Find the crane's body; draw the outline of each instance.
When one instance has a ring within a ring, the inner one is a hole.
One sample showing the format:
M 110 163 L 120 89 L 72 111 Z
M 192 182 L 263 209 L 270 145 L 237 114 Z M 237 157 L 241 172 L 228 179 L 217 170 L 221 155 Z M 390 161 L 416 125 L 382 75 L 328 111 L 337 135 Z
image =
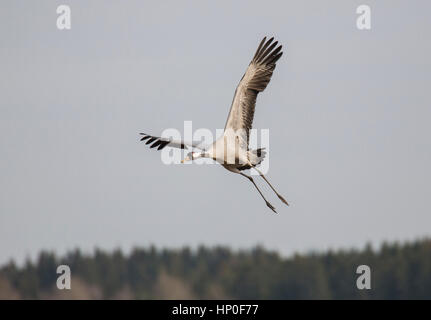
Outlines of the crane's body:
M 268 202 L 256 184 L 251 176 L 241 172 L 244 170 L 251 169 L 255 169 L 277 195 L 284 204 L 288 205 L 286 200 L 277 192 L 262 173 L 256 166 L 262 162 L 265 156 L 264 149 L 249 150 L 249 132 L 252 126 L 257 95 L 265 89 L 269 82 L 278 60 L 282 55 L 282 45 L 276 47 L 278 43 L 277 41 L 273 43 L 273 37 L 266 42 L 266 36 L 261 42 L 254 56 L 236 89 L 225 127 L 223 135 L 207 147 L 199 143 L 188 143 L 181 141 L 156 137 L 142 133 L 143 137 L 140 141 L 146 141 L 146 144 L 151 144 L 151 149 L 156 147 L 160 150 L 167 146 L 182 149 L 189 148 L 201 150 L 198 152 L 194 151 L 190 152 L 182 162 L 194 160 L 198 158 L 211 158 L 220 164 L 226 169 L 230 171 L 241 175 L 247 178 L 251 181 L 266 203 L 269 208 L 275 212 L 275 208 Z

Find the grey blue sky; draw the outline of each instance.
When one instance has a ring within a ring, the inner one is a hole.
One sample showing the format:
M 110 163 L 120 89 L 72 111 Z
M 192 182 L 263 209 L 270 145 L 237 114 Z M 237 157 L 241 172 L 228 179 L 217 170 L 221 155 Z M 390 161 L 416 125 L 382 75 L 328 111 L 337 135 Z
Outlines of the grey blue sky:
M 234 248 L 248 248 L 258 243 L 286 254 L 333 248 L 362 247 L 368 240 L 377 245 L 384 240 L 406 240 L 431 235 L 430 189 L 431 51 L 431 1 L 334 1 L 66 1 L 29 1 L 3 0 L 0 7 L 0 264 L 12 258 L 21 261 L 27 256 L 33 257 L 42 249 L 53 249 L 61 253 L 76 246 L 88 252 L 97 246 L 107 250 L 121 246 L 126 251 L 135 246 L 179 247 L 185 245 L 228 245 Z M 139 131 L 159 134 L 166 128 L 182 129 L 184 120 L 192 120 L 194 128 L 223 128 L 235 88 L 261 39 L 265 35 L 275 36 L 284 46 L 284 54 L 266 91 L 258 97 L 254 127 L 270 129 L 270 168 L 268 177 L 291 202 L 291 207 L 285 207 L 262 182 L 257 181 L 280 212 L 276 216 L 266 206 L 248 181 L 217 166 L 163 165 L 158 153 L 143 146 L 138 140 Z M 69 4 L 72 11 L 72 30 L 59 32 L 56 27 L 56 6 Z M 356 27 L 356 8 L 362 4 L 371 5 L 372 30 L 360 32 Z

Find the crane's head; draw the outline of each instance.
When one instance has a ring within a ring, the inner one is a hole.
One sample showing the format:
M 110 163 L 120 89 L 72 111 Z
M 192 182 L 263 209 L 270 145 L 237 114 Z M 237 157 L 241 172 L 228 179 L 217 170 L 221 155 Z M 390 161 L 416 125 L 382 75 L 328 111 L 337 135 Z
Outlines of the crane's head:
M 202 154 L 197 152 L 189 152 L 187 155 L 181 162 L 182 163 L 189 161 L 195 160 L 196 159 L 202 157 Z

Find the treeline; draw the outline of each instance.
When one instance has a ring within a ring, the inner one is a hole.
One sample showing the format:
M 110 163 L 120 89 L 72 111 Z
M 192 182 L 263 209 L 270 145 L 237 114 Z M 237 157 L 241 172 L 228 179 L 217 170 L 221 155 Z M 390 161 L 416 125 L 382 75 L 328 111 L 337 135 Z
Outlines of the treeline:
M 225 247 L 171 250 L 159 250 L 153 247 L 142 249 L 134 249 L 129 255 L 125 255 L 119 250 L 109 253 L 98 249 L 90 256 L 76 250 L 61 258 L 50 252 L 42 252 L 35 262 L 27 261 L 24 266 L 18 267 L 12 262 L 0 268 L 0 299 L 203 299 L 431 299 L 431 239 L 402 244 L 383 244 L 377 251 L 368 246 L 363 250 L 349 250 L 301 255 L 284 258 L 277 253 L 259 247 L 246 251 L 233 251 Z M 57 277 L 56 268 L 61 264 L 69 265 L 72 273 L 72 290 L 59 290 L 56 286 Z M 356 285 L 357 277 L 356 270 L 359 265 L 368 265 L 371 270 L 371 290 L 359 290 Z

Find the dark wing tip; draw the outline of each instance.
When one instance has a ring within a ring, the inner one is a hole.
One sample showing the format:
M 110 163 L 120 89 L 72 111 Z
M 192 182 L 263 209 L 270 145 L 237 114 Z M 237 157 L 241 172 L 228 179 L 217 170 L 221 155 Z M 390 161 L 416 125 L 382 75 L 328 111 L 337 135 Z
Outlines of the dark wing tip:
M 155 140 L 157 141 L 153 143 L 150 148 L 154 148 L 160 145 L 162 141 L 159 139 L 160 140 Z
M 260 61 L 262 64 L 267 65 L 274 65 L 281 56 L 282 54 L 281 49 L 282 51 L 282 47 L 281 45 L 271 52 L 270 52 L 269 48 L 267 51 L 271 53 L 266 54 L 264 60 Z
M 153 142 L 158 138 L 156 137 L 150 137 L 150 138 L 146 143 L 147 145 L 152 143 Z
M 282 46 L 276 47 L 280 43 L 277 41 L 273 42 L 275 37 L 271 37 L 267 42 L 265 36 L 264 38 L 260 44 L 252 60 L 252 62 L 262 64 L 270 64 L 273 59 L 278 53 L 281 50 Z
M 161 150 L 166 147 L 169 143 L 169 141 L 162 141 L 159 146 L 157 150 Z
M 170 142 L 169 140 L 166 140 L 162 138 L 149 135 L 148 135 L 144 133 L 139 133 L 144 136 L 139 140 L 142 141 L 149 139 L 147 140 L 149 141 L 145 141 L 146 146 L 151 144 L 150 148 L 154 148 L 158 147 L 157 150 L 160 150 L 166 147 Z M 181 146 L 184 148 L 184 145 Z
M 151 137 L 152 136 L 147 135 L 143 137 L 139 140 L 142 141 L 143 141 Z

